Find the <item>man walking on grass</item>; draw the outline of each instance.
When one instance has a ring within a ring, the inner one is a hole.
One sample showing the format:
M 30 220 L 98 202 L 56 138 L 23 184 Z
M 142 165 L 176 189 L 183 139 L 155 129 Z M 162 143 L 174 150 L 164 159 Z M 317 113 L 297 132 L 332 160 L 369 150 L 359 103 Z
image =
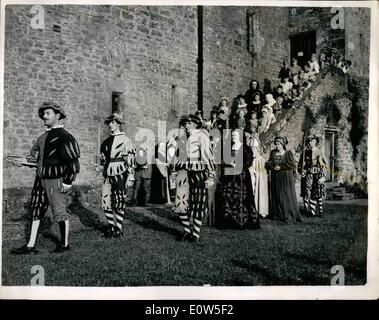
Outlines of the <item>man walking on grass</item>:
M 125 123 L 122 118 L 122 115 L 118 113 L 113 113 L 105 119 L 104 123 L 109 127 L 111 135 L 102 142 L 100 149 L 101 155 L 101 166 L 98 168 L 103 171 L 104 181 L 102 188 L 102 208 L 107 220 L 107 226 L 104 232 L 104 237 L 109 238 L 121 238 L 123 235 L 122 227 L 123 229 L 124 212 L 126 208 L 126 187 L 130 187 L 133 185 L 135 169 L 135 151 L 131 140 L 120 130 L 120 126 Z
M 68 242 L 69 230 L 69 214 L 66 207 L 68 194 L 72 191 L 72 184 L 80 170 L 79 161 L 80 153 L 79 146 L 75 138 L 68 132 L 63 127 L 59 122 L 67 116 L 61 106 L 51 102 L 44 102 L 40 107 L 38 111 L 38 115 L 44 122 L 46 130 L 37 140 L 30 152 L 31 156 L 37 163 L 37 172 L 31 196 L 30 208 L 32 215 L 32 220 L 30 236 L 27 244 L 11 250 L 11 254 L 37 254 L 38 251 L 35 246 L 41 221 L 45 218 L 45 214 L 50 204 L 55 222 L 58 223 L 61 236 L 61 241 L 52 252 L 55 253 L 62 253 L 71 249 Z M 26 159 L 15 164 L 20 166 L 27 162 Z

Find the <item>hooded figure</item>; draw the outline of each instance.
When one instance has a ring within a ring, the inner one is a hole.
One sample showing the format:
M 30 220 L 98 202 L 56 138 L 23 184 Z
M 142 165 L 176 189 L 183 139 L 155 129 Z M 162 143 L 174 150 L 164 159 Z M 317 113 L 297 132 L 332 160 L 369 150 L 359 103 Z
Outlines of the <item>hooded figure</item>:
M 254 99 L 255 94 L 257 94 L 257 93 L 261 96 L 263 96 L 263 93 L 261 89 L 260 88 L 259 82 L 256 80 L 252 80 L 249 84 L 249 89 L 246 91 L 245 96 L 245 100 L 250 108 Z

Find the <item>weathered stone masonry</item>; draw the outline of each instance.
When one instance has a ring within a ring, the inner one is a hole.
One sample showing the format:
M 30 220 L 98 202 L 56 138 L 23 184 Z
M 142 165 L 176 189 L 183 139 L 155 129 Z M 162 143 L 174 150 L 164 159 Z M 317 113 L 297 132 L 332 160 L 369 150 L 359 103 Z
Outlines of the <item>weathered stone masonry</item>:
M 44 130 L 36 112 L 39 103 L 50 98 L 65 106 L 68 116 L 65 127 L 77 137 L 82 151 L 82 169 L 77 183 L 100 183 L 95 176 L 92 164 L 98 151 L 98 126 L 102 140 L 107 133 L 101 120 L 99 127 L 98 115 L 103 119 L 110 113 L 112 92 L 119 92 L 121 109 L 126 117 L 126 132 L 133 138 L 138 128 L 149 128 L 157 134 L 158 120 L 168 120 L 167 130 L 177 126 L 178 117 L 185 112 L 193 112 L 197 107 L 197 8 L 188 6 L 160 7 L 126 6 L 45 6 L 45 28 L 41 30 L 32 29 L 30 23 L 33 16 L 30 12 L 31 6 L 6 6 L 4 138 L 4 154 L 12 153 L 21 154 L 28 152 L 33 141 Z M 221 94 L 238 94 L 238 88 L 248 81 L 251 75 L 251 57 L 244 46 L 245 8 L 237 9 L 213 7 L 206 10 L 204 22 L 205 58 L 204 68 L 205 114 L 210 109 L 211 103 L 218 100 Z M 30 186 L 33 178 L 32 170 L 9 167 L 4 173 L 4 188 Z M 60 32 L 53 32 L 54 24 L 62 27 Z M 229 15 L 235 19 L 228 20 Z
M 77 137 L 82 151 L 81 163 L 82 169 L 76 184 L 98 186 L 101 182 L 101 177 L 96 175 L 93 167 L 98 151 L 98 142 L 108 134 L 102 120 L 111 112 L 112 92 L 120 93 L 120 107 L 126 117 L 126 133 L 133 138 L 143 128 L 151 129 L 156 135 L 158 120 L 168 120 L 167 129 L 176 128 L 179 116 L 185 112 L 193 112 L 197 107 L 198 12 L 195 6 L 83 6 L 65 5 L 43 6 L 45 15 L 45 26 L 43 30 L 31 28 L 31 6 L 12 5 L 6 7 L 5 17 L 4 124 L 3 138 L 4 154 L 24 154 L 28 152 L 33 142 L 44 130 L 36 111 L 40 102 L 50 99 L 61 103 L 66 109 L 68 116 L 65 127 Z M 327 46 L 336 46 L 345 52 L 347 58 L 352 60 L 351 81 L 355 80 L 355 89 L 359 92 L 351 107 L 358 105 L 362 115 L 360 127 L 367 123 L 369 58 L 369 9 L 355 8 L 345 8 L 345 30 L 331 32 L 327 25 L 331 9 L 300 8 L 294 16 L 287 7 L 204 7 L 203 23 L 204 87 L 204 113 L 207 117 L 211 107 L 219 102 L 220 97 L 225 95 L 231 98 L 246 91 L 250 79 L 255 78 L 262 84 L 268 78 L 275 86 L 282 61 L 290 58 L 289 35 L 301 31 L 316 30 L 317 40 L 317 52 Z M 3 185 L 5 192 L 19 188 L 17 197 L 26 201 L 33 181 L 34 170 L 4 166 Z M 367 149 L 367 133 L 363 132 L 363 137 L 355 148 L 358 153 L 356 160 L 352 159 L 340 163 L 346 168 L 353 167 L 364 174 Z M 254 14 L 252 33 L 247 32 L 247 14 Z M 352 147 L 349 135 L 350 126 L 345 126 L 347 132 L 344 153 Z M 289 130 L 289 137 L 295 148 L 297 143 L 291 135 Z M 322 101 L 321 96 L 314 101 Z

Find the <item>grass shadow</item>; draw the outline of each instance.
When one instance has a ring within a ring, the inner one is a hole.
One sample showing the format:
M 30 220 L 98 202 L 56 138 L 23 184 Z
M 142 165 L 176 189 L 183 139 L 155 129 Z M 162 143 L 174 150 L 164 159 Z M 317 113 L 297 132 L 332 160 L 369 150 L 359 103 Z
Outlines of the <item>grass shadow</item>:
M 150 229 L 156 231 L 164 232 L 171 235 L 176 236 L 180 235 L 180 231 L 179 231 L 175 228 L 170 227 L 161 223 L 157 221 L 152 218 L 136 213 L 130 210 L 127 210 L 127 219 L 132 222 L 137 224 L 144 228 Z M 151 208 L 148 209 L 151 210 Z
M 270 285 L 282 284 L 284 280 L 268 270 L 269 269 L 261 267 L 257 264 L 251 264 L 247 262 L 246 261 L 233 259 L 231 262 L 234 265 L 239 268 L 245 269 L 246 270 L 250 273 L 256 273 L 260 275 L 265 280 L 265 284 Z
M 332 265 L 337 263 L 329 260 L 323 260 L 308 256 L 303 254 L 291 253 L 287 253 L 286 255 L 287 257 L 292 258 L 296 260 L 300 260 L 301 262 L 305 262 L 311 264 L 326 265 L 324 266 L 328 267 Z
M 68 206 L 69 212 L 77 216 L 82 224 L 87 227 L 92 228 L 98 231 L 99 231 L 103 232 L 106 225 L 102 222 L 100 221 L 99 214 L 86 208 L 78 201 L 74 201 Z
M 159 217 L 167 219 L 172 221 L 176 223 L 180 223 L 180 221 L 178 215 L 172 211 L 171 207 L 164 208 L 156 207 L 149 207 L 148 209 L 155 215 L 159 216 Z
M 300 277 L 293 277 L 284 271 L 284 276 L 279 276 L 267 268 L 269 267 L 262 267 L 255 263 L 251 264 L 245 261 L 237 260 L 232 260 L 232 263 L 238 267 L 246 269 L 249 272 L 256 273 L 263 277 L 265 285 L 292 285 L 296 286 L 303 285 L 317 285 L 328 284 L 326 278 L 320 277 L 317 272 L 310 272 L 302 273 Z

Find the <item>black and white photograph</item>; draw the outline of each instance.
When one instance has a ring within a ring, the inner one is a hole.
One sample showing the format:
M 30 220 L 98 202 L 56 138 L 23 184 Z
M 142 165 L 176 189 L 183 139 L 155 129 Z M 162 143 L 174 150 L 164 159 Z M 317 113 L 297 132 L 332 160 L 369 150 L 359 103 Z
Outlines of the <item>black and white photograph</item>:
M 377 191 L 378 85 L 378 2 L 247 1 L 161 2 L 95 1 L 91 2 L 17 1 L 1 2 L 1 85 L 0 92 L 2 136 L 1 298 L 81 297 L 78 289 L 98 289 L 86 292 L 85 298 L 100 297 L 103 293 L 133 297 L 133 290 L 138 290 L 138 296 L 150 299 L 190 297 L 194 298 L 235 297 L 246 299 L 347 298 L 378 298 L 378 195 Z

